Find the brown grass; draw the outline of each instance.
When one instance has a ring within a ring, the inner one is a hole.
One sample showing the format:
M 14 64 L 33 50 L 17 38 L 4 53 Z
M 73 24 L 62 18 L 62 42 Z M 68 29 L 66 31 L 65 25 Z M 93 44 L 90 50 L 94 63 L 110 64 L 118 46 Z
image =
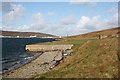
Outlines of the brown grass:
M 51 71 L 44 74 L 39 74 L 34 76 L 33 78 L 118 78 L 118 62 L 119 62 L 117 54 L 118 52 L 118 38 L 116 37 L 110 37 L 103 39 L 97 39 L 93 37 L 90 36 L 94 33 L 91 33 L 89 38 L 83 37 L 85 38 L 78 37 L 68 38 L 61 41 L 50 43 L 46 43 L 49 44 L 74 44 L 73 51 L 74 51 L 72 55 L 65 59 L 64 59 L 62 63 L 57 66 Z M 106 34 L 111 34 L 112 31 L 107 31 Z M 113 32 L 113 34 L 116 34 L 116 32 Z M 104 34 L 105 36 L 105 31 Z M 94 35 L 96 34 L 95 32 Z

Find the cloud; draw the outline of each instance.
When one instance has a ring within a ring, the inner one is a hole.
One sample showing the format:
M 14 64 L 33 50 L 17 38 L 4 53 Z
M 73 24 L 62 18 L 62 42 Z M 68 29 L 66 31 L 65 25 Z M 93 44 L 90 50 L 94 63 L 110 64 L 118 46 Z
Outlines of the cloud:
M 8 25 L 10 26 L 2 25 L 2 30 L 11 31 L 18 31 L 16 30 L 20 31 L 14 26 L 12 26 Z
M 48 12 L 49 17 L 50 16 L 52 16 L 56 13 L 52 11 Z
M 20 4 L 8 3 L 4 2 L 6 3 L 3 3 L 3 6 L 6 6 L 2 9 L 5 13 L 3 15 L 3 21 L 6 23 L 12 22 L 18 19 L 19 19 L 25 15 L 24 10 L 25 12 L 25 8 L 21 5 Z
M 116 23 L 118 26 L 118 16 L 119 18 L 118 13 L 117 13 L 112 16 L 114 17 L 107 21 L 108 26 L 109 25 L 113 25 L 116 26 Z
M 115 4 L 117 5 L 113 5 L 113 7 L 108 10 L 107 11 L 107 12 L 112 14 L 113 16 L 110 20 L 109 19 L 107 23 L 111 25 L 115 25 L 118 24 L 116 25 L 120 24 L 120 20 L 117 20 L 120 18 L 119 14 L 120 16 L 119 12 L 120 13 L 118 5 L 118 3 Z
M 51 22 L 45 19 L 45 16 L 47 16 L 41 13 L 36 13 L 38 14 L 34 14 L 33 17 L 33 18 L 36 22 L 30 25 L 30 29 L 31 27 L 35 32 L 35 30 L 39 31 L 37 30 L 42 30 L 48 28 L 49 28 L 49 27 L 51 24 Z
M 70 35 L 75 35 L 84 33 L 94 31 L 105 29 L 115 27 L 117 27 L 118 18 L 117 20 L 118 15 L 117 17 L 118 14 L 114 15 L 113 16 L 111 19 L 107 20 L 104 19 L 99 15 L 91 17 L 85 16 L 81 16 L 81 17 L 78 21 L 73 19 L 76 19 L 72 16 L 67 16 L 63 18 L 56 23 L 51 23 L 53 22 L 48 21 L 45 19 L 43 14 L 39 13 L 35 14 L 34 13 L 33 17 L 35 21 L 35 23 L 31 23 L 30 25 L 21 25 L 18 27 L 5 27 L 4 29 L 6 28 L 7 31 L 8 29 L 11 30 L 23 31 L 32 32 L 39 32 L 52 34 L 59 35 L 65 35 L 63 36 Z M 76 22 L 71 22 L 74 21 Z
M 35 21 L 39 21 L 43 20 L 43 14 L 39 13 L 35 14 L 33 14 L 33 19 L 37 20 Z
M 77 27 L 83 28 L 88 25 L 88 24 L 90 21 L 90 19 L 88 17 L 84 16 L 83 15 L 77 25 Z
M 88 32 L 99 30 L 115 27 L 117 27 L 118 19 L 118 14 L 114 14 L 112 18 L 111 19 L 107 19 L 101 18 L 103 17 L 99 15 L 91 17 L 87 16 L 80 16 L 82 17 L 78 20 L 77 21 L 75 17 L 70 15 L 62 17 L 59 21 L 58 19 L 58 22 L 55 23 L 51 21 L 46 20 L 45 17 L 47 17 L 45 16 L 50 17 L 50 15 L 46 15 L 39 12 L 40 13 L 33 14 L 32 16 L 34 20 L 34 22 L 28 25 L 27 24 L 21 25 L 18 27 L 8 26 L 4 26 L 3 29 L 6 30 L 24 31 L 31 32 L 39 32 L 52 34 L 59 35 L 75 35 Z
M 82 16 L 80 20 L 79 20 L 77 24 L 77 28 L 76 29 L 80 31 L 83 30 L 87 32 L 99 30 L 110 28 L 115 27 L 117 27 L 117 21 L 118 23 L 117 15 L 114 15 L 113 18 L 112 18 L 109 20 L 105 20 L 102 18 L 100 17 L 102 16 L 95 16 L 91 18 L 90 18 L 87 16 Z
M 45 19 L 43 14 L 41 13 L 35 13 L 37 14 L 33 14 L 32 16 L 35 22 L 30 24 L 31 25 L 22 25 L 18 27 L 18 30 L 23 31 L 28 31 L 37 32 L 35 31 L 39 32 L 49 27 L 50 24 L 49 21 L 48 21 Z
M 37 23 L 41 24 L 42 25 L 43 23 L 43 26 L 46 22 L 44 18 L 44 15 L 40 13 L 35 14 L 33 15 L 33 19 L 37 21 Z
M 22 25 L 17 28 L 17 30 L 21 31 L 34 32 L 40 32 L 44 33 L 55 34 L 60 35 L 69 34 L 70 32 L 72 29 L 73 28 L 69 26 L 72 24 L 72 25 L 76 23 L 76 19 L 72 16 L 67 16 L 63 18 L 60 19 L 62 20 L 60 20 L 56 23 L 51 22 L 45 19 L 44 16 L 47 16 L 41 13 L 36 13 L 38 14 L 33 14 L 33 16 L 32 16 L 35 21 L 36 22 L 29 24 L 31 25 Z M 71 32 L 71 33 L 75 33 L 73 32 Z
M 86 5 L 93 6 L 97 5 L 97 2 L 96 2 L 89 0 L 71 0 L 70 3 L 74 5 Z
M 67 16 L 63 18 L 60 20 L 60 22 L 61 24 L 66 25 L 75 24 L 76 22 L 76 20 L 74 16 Z
M 11 4 L 16 4 L 12 2 L 1 2 L 1 9 L 3 13 L 7 13 L 12 10 L 12 8 Z
M 113 13 L 114 14 L 118 13 L 118 6 L 115 6 L 110 9 L 106 11 L 109 13 Z M 116 5 L 117 5 L 117 4 L 116 3 Z

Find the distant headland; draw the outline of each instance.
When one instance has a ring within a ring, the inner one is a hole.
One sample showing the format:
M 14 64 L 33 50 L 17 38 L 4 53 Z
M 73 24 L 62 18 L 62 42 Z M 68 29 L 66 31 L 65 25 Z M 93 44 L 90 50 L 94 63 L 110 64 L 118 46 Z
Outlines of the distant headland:
M 1 31 L 0 37 L 14 38 L 61 38 L 59 36 L 48 34 L 36 32 L 24 32 L 10 31 L 5 31 L 1 30 L 0 33 Z

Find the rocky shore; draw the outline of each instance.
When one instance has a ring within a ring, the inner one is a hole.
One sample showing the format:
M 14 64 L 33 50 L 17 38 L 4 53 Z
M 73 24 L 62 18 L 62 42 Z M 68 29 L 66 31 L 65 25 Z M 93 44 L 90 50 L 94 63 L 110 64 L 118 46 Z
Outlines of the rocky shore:
M 71 55 L 72 51 L 73 50 L 67 50 L 63 51 L 57 50 L 59 51 L 53 51 L 45 52 L 34 60 L 27 64 L 15 70 L 13 70 L 9 72 L 3 74 L 2 77 L 3 78 L 30 78 L 34 75 L 38 74 L 42 74 L 48 72 L 49 71 L 60 63 L 61 63 L 62 60 L 67 56 Z

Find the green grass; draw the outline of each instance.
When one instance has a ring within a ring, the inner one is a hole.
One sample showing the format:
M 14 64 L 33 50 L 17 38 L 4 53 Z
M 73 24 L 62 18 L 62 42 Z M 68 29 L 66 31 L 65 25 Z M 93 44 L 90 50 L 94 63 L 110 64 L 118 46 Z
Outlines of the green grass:
M 43 43 L 37 43 L 37 45 L 48 45 L 61 44 L 79 44 L 84 42 L 88 40 L 84 39 L 72 39 L 70 40 L 64 39 L 60 41 L 47 42 Z
M 63 62 L 57 66 L 51 71 L 44 74 L 37 74 L 32 78 L 111 78 L 118 77 L 118 59 L 117 55 L 118 47 L 118 38 L 107 38 L 105 39 L 100 40 L 98 39 L 75 39 L 67 40 L 67 39 L 60 41 L 49 43 L 42 43 L 45 44 L 74 44 L 73 50 L 73 54 L 69 57 L 63 60 Z

